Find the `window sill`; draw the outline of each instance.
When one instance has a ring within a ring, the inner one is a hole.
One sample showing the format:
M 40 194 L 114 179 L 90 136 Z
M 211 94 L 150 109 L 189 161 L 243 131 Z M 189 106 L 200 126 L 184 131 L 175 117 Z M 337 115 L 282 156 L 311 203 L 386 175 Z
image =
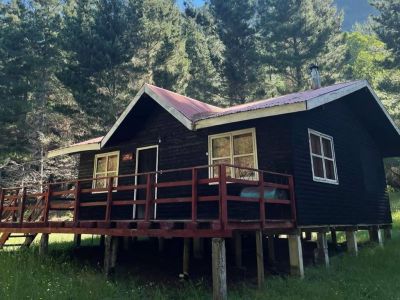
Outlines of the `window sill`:
M 91 194 L 106 194 L 109 192 L 107 191 L 100 191 L 96 192 L 91 192 Z M 116 190 L 111 191 L 114 193 L 115 193 L 118 191 Z
M 331 180 L 317 177 L 313 177 L 313 180 L 314 182 L 323 183 L 335 185 L 339 185 L 339 181 L 337 180 Z

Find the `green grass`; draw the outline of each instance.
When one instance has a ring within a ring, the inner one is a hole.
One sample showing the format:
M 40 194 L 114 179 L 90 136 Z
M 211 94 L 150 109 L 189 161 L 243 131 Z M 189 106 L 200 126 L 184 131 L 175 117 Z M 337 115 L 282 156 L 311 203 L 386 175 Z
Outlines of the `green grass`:
M 142 278 L 123 273 L 114 281 L 106 281 L 101 272 L 101 266 L 96 267 L 88 262 L 78 261 L 70 250 L 72 245 L 72 236 L 64 235 L 51 235 L 51 255 L 43 258 L 37 255 L 37 249 L 35 245 L 28 251 L 0 251 L 0 299 L 165 299 L 211 299 L 211 292 L 209 286 L 201 281 L 178 283 L 172 286 L 150 282 L 144 282 Z M 331 266 L 328 270 L 324 268 L 310 267 L 306 269 L 306 276 L 304 280 L 291 277 L 268 276 L 264 288 L 260 290 L 245 284 L 239 284 L 229 287 L 229 299 L 373 299 L 400 299 L 400 193 L 396 193 L 391 196 L 394 225 L 394 233 L 393 240 L 385 243 L 385 248 L 373 247 L 363 247 L 358 257 L 354 257 L 347 255 L 340 255 L 332 258 Z M 87 235 L 83 240 L 83 245 L 88 245 L 99 242 Z M 364 240 L 366 234 L 359 236 Z

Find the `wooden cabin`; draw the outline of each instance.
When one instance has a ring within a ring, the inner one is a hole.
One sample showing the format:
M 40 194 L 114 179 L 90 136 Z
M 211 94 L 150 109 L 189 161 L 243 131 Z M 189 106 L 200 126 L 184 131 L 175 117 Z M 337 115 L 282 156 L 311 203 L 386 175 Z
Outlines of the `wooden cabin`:
M 364 81 L 353 81 L 226 108 L 216 107 L 149 84 L 145 84 L 105 136 L 48 152 L 49 157 L 79 154 L 79 178 L 69 182 L 46 184 L 42 193 L 29 192 L 29 187 L 22 190 L 3 189 L 2 194 L 0 228 L 1 232 L 72 233 L 90 233 L 111 236 L 142 236 L 196 238 L 213 238 L 214 272 L 220 263 L 224 269 L 224 239 L 239 236 L 241 232 L 256 232 L 258 252 L 264 235 L 288 234 L 291 266 L 294 273 L 303 274 L 300 236 L 302 232 L 317 232 L 320 255 L 326 260 L 326 231 L 346 230 L 349 250 L 357 251 L 354 233 L 357 229 L 369 229 L 372 236 L 380 239 L 380 229 L 389 229 L 392 221 L 386 186 L 383 158 L 400 155 L 399 130 L 368 83 Z M 51 220 L 52 210 L 73 210 L 73 219 L 67 221 Z M 226 285 L 224 274 L 213 274 L 215 289 Z M 263 265 L 259 262 L 259 281 L 263 279 Z

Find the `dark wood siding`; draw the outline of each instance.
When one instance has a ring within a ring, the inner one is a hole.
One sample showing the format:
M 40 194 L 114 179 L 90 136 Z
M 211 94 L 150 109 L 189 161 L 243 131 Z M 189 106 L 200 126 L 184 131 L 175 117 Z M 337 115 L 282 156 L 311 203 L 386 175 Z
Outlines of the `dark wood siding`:
M 258 153 L 258 165 L 259 169 L 288 173 L 292 172 L 291 164 L 290 129 L 290 120 L 286 117 L 277 117 L 241 122 L 195 131 L 190 131 L 171 115 L 151 99 L 145 97 L 138 102 L 134 111 L 129 115 L 111 140 L 109 146 L 98 152 L 92 152 L 82 153 L 80 159 L 79 178 L 91 178 L 93 174 L 94 158 L 95 154 L 119 150 L 120 154 L 119 174 L 133 174 L 135 170 L 135 160 L 129 161 L 122 161 L 123 154 L 128 153 L 136 154 L 136 148 L 159 144 L 159 170 L 164 170 L 204 165 L 208 165 L 208 135 L 255 127 L 256 133 Z M 190 212 L 190 206 L 185 204 L 179 205 L 174 204 L 157 208 L 158 214 L 164 217 L 187 217 Z M 202 208 L 199 208 L 199 217 L 218 214 L 215 206 L 202 203 Z M 238 212 L 244 213 L 243 207 L 232 205 L 230 212 L 231 216 Z M 98 215 L 100 219 L 103 211 L 98 209 L 96 213 L 92 209 L 82 212 L 83 214 Z M 248 205 L 247 216 L 252 215 L 257 209 L 257 204 Z M 120 211 L 117 217 L 125 217 L 131 213 L 132 208 L 124 208 L 125 213 Z M 114 198 L 132 199 L 133 195 L 119 193 Z M 174 196 L 187 194 L 189 190 L 179 189 Z M 216 189 L 215 186 L 208 189 Z M 202 191 L 206 194 L 207 190 Z
M 390 208 L 388 198 L 385 192 L 386 183 L 382 157 L 379 147 L 356 115 L 349 107 L 346 102 L 350 98 L 344 98 L 343 100 L 334 102 L 310 111 L 293 115 L 293 161 L 296 191 L 298 225 L 372 224 L 391 223 Z M 337 185 L 317 182 L 313 181 L 308 140 L 308 128 L 333 136 L 336 156 L 339 184 Z
M 364 124 L 348 105 L 344 99 L 307 112 L 234 123 L 195 131 L 191 131 L 186 128 L 170 114 L 149 98 L 144 97 L 138 103 L 134 111 L 129 114 L 106 148 L 99 152 L 90 152 L 81 154 L 79 173 L 79 178 L 89 178 L 93 176 L 94 154 L 120 150 L 121 156 L 126 153 L 136 153 L 136 148 L 159 144 L 159 169 L 163 170 L 204 165 L 208 164 L 208 135 L 249 128 L 256 128 L 258 163 L 260 169 L 293 174 L 295 178 L 298 224 L 303 225 L 375 224 L 391 222 L 389 202 L 385 190 L 386 186 L 381 151 Z M 333 136 L 337 162 L 339 185 L 313 182 L 308 141 L 308 128 Z M 185 218 L 189 216 L 190 205 L 165 205 L 157 210 L 159 215 L 168 218 Z M 229 215 L 244 214 L 249 218 L 257 208 L 247 204 L 246 209 L 240 206 L 230 206 Z M 217 215 L 217 208 L 213 205 L 203 203 L 199 210 L 199 219 L 203 216 L 211 217 Z M 120 175 L 134 173 L 135 161 L 124 161 L 120 160 Z M 133 211 L 128 206 L 113 212 L 113 218 L 129 218 Z M 101 217 L 103 210 L 82 210 L 82 214 Z M 181 189 L 176 191 L 174 196 L 188 196 L 189 190 Z M 134 195 L 119 193 L 114 197 L 124 199 L 132 199 Z M 205 194 L 216 187 L 211 186 L 200 191 Z M 165 176 L 164 179 L 178 179 Z M 186 176 L 181 174 L 179 180 Z

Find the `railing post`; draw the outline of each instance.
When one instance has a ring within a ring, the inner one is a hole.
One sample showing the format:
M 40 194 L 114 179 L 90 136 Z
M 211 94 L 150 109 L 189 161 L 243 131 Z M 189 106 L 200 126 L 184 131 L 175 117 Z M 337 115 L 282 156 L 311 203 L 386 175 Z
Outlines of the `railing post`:
M 0 224 L 2 221 L 3 210 L 4 204 L 5 192 L 3 188 L 1 188 L 0 193 Z
M 19 222 L 22 226 L 24 215 L 25 206 L 26 196 L 26 187 L 23 187 L 22 189 L 22 193 L 20 206 L 19 213 Z
M 263 230 L 265 226 L 266 220 L 265 208 L 264 189 L 264 180 L 263 173 L 261 172 L 259 172 L 259 210 L 260 220 L 261 230 Z
M 106 206 L 105 221 L 108 222 L 109 222 L 111 218 L 112 200 L 113 181 L 113 177 L 109 177 L 108 179 L 107 192 L 107 199 Z
M 48 184 L 47 187 L 47 192 L 45 198 L 45 204 L 43 220 L 46 224 L 48 221 L 48 217 L 50 208 L 51 194 L 52 185 L 50 184 Z
M 79 217 L 80 201 L 80 183 L 78 179 L 75 184 L 75 192 L 74 194 L 75 198 L 74 209 L 74 213 L 73 218 L 74 226 L 77 226 L 79 221 Z
M 227 184 L 226 169 L 226 165 L 222 164 L 218 166 L 219 168 L 219 191 L 220 211 L 220 220 L 224 228 L 226 227 L 228 221 L 228 217 L 227 196 Z
M 192 217 L 192 221 L 194 224 L 197 220 L 197 202 L 198 198 L 197 191 L 198 185 L 197 187 L 198 182 L 197 175 L 197 170 L 198 169 L 194 168 L 192 170 L 192 214 L 191 212 Z
M 296 214 L 296 209 L 295 196 L 294 183 L 293 176 L 291 175 L 288 177 L 290 193 L 291 209 L 291 218 L 292 222 L 296 222 L 297 219 Z
M 151 175 L 149 172 L 146 177 L 147 177 L 146 186 L 146 195 L 145 212 L 145 216 L 144 218 L 147 223 L 150 219 L 150 217 L 151 211 L 150 213 L 150 208 L 152 197 L 152 190 Z

